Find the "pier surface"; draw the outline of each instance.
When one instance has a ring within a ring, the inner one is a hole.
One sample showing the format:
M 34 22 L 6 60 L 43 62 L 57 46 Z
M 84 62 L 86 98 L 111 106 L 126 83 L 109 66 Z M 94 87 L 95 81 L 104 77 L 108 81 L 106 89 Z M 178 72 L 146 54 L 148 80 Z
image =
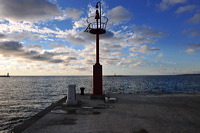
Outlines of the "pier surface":
M 191 132 L 195 133 L 200 132 L 200 94 L 175 94 L 153 95 L 144 95 L 122 94 L 113 94 L 109 96 L 117 98 L 117 102 L 112 101 L 108 102 L 104 102 L 103 100 L 91 100 L 89 95 L 81 95 L 77 94 L 77 97 L 79 105 L 70 107 L 63 104 L 58 104 L 55 108 L 25 130 L 22 132 L 27 133 L 180 133 L 186 133 Z

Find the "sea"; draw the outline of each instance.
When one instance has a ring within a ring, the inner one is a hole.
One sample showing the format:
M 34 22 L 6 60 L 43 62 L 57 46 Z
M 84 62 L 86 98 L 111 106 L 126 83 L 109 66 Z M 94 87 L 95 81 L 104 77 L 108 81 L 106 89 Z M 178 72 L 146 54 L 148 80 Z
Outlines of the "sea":
M 20 124 L 25 120 L 30 118 L 32 116 L 41 111 L 53 103 L 57 101 L 66 96 L 67 92 L 68 85 L 72 84 L 76 84 L 76 92 L 80 94 L 80 88 L 83 87 L 85 88 L 85 93 L 92 93 L 92 76 L 15 76 L 13 77 L 0 77 L 0 132 L 8 132 L 16 126 Z M 172 75 L 168 76 L 107 76 L 103 77 L 103 90 L 104 94 L 115 94 L 113 93 L 122 94 L 155 94 L 178 93 L 200 93 L 200 75 Z

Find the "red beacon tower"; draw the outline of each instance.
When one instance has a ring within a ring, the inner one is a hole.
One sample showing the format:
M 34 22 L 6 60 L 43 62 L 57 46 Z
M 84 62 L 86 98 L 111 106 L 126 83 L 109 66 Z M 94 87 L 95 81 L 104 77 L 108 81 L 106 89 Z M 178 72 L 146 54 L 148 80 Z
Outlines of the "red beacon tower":
M 101 16 L 101 4 L 99 1 L 96 5 L 96 12 L 95 16 L 92 16 L 87 19 L 88 26 L 85 31 L 86 32 L 88 32 L 92 34 L 96 34 L 96 63 L 97 64 L 93 65 L 93 91 L 91 97 L 93 99 L 105 98 L 102 92 L 102 65 L 100 65 L 99 60 L 99 35 L 101 34 L 105 34 L 106 32 L 106 27 L 108 20 L 108 18 L 104 16 Z

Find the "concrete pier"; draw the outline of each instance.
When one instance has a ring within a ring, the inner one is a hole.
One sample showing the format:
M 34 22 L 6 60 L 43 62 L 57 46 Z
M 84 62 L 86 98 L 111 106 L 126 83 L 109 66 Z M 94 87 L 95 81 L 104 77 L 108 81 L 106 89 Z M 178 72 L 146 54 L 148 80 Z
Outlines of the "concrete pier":
M 92 133 L 190 133 L 188 132 L 196 133 L 200 132 L 200 94 L 175 94 L 153 95 L 144 95 L 122 94 L 113 94 L 109 96 L 117 98 L 117 101 L 110 101 L 106 103 L 102 100 L 98 99 L 90 99 L 90 95 L 77 95 L 78 105 L 76 106 L 68 106 L 64 104 L 58 104 L 54 109 L 49 112 L 36 122 L 23 131 L 25 133 Z

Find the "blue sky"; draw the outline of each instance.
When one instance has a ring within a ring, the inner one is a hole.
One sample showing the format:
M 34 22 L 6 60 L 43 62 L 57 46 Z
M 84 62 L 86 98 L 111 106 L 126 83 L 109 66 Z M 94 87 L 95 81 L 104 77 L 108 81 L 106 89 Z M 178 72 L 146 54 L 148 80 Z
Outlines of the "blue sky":
M 100 62 L 103 66 L 103 74 L 106 75 L 164 75 L 194 73 L 200 73 L 200 1 L 196 0 L 136 0 L 132 1 L 128 0 L 105 0 L 100 2 L 102 3 L 102 12 L 109 20 L 107 25 L 106 34 L 100 36 Z M 92 67 L 95 62 L 95 35 L 83 32 L 87 26 L 86 20 L 89 16 L 93 16 L 95 12 L 95 7 L 97 0 L 90 1 L 86 0 L 80 1 L 74 0 L 0 0 L 0 75 L 4 75 L 8 72 L 12 75 L 92 75 Z

